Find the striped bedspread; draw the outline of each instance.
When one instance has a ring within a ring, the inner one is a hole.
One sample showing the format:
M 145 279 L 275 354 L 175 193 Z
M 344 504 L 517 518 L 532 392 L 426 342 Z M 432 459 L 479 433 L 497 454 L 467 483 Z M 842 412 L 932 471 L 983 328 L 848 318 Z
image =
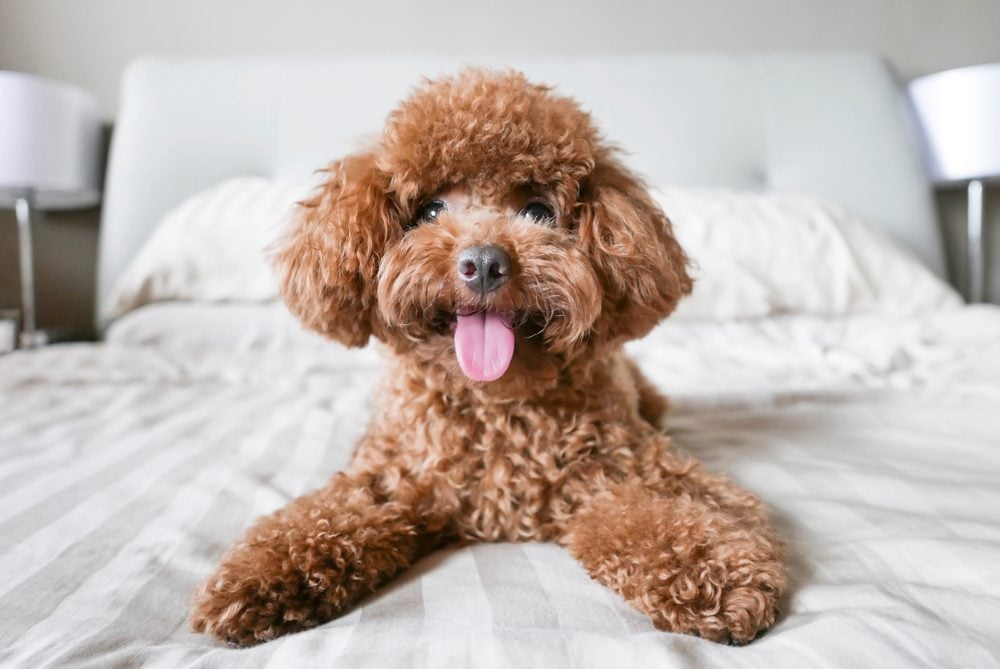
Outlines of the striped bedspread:
M 371 352 L 351 353 L 332 347 L 272 348 L 152 345 L 123 339 L 106 344 L 58 346 L 0 357 L 0 666 L 545 667 L 697 666 L 701 667 L 1000 666 L 1000 309 L 979 308 L 911 322 L 829 321 L 789 318 L 751 323 L 669 325 L 634 347 L 636 358 L 675 401 L 669 425 L 677 444 L 757 492 L 769 502 L 790 549 L 791 585 L 778 626 L 747 647 L 737 648 L 655 631 L 646 618 L 589 578 L 562 550 L 549 544 L 482 545 L 436 552 L 343 617 L 313 630 L 248 649 L 228 648 L 187 629 L 189 595 L 247 524 L 322 482 L 345 463 L 362 428 L 379 363 Z

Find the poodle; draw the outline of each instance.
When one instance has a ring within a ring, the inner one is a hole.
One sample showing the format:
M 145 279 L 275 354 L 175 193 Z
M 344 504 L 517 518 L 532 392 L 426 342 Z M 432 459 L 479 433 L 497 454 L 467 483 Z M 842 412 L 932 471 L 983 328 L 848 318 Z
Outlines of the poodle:
M 387 370 L 374 400 L 374 415 L 345 472 L 252 526 L 195 595 L 192 628 L 237 645 L 255 644 L 331 620 L 432 550 L 450 543 L 553 540 L 566 548 L 590 575 L 650 617 L 657 628 L 733 644 L 745 644 L 773 624 L 785 580 L 783 548 L 759 498 L 672 449 L 660 425 L 668 403 L 622 352 L 623 343 L 649 333 L 691 289 L 686 257 L 673 236 L 670 222 L 577 103 L 516 73 L 468 69 L 450 77 L 427 81 L 393 111 L 375 148 L 334 162 L 314 196 L 299 205 L 296 223 L 275 249 L 274 260 L 286 304 L 305 326 L 348 346 L 364 346 L 373 336 L 384 345 Z

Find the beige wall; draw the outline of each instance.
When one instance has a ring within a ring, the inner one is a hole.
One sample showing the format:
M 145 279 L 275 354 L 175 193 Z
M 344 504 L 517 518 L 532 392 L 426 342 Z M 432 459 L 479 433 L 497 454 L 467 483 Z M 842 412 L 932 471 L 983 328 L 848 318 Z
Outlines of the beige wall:
M 135 56 L 145 53 L 224 54 L 371 54 L 446 53 L 468 57 L 529 52 L 571 54 L 615 51 L 683 50 L 740 50 L 786 48 L 863 48 L 884 53 L 905 78 L 962 65 L 1000 61 L 1000 0 L 590 0 L 547 2 L 541 0 L 408 2 L 403 0 L 343 1 L 321 0 L 0 0 L 0 68 L 26 71 L 74 82 L 96 93 L 109 120 L 113 119 L 121 70 Z M 47 324 L 76 324 L 89 312 L 97 228 L 94 214 L 63 216 L 46 224 L 39 234 L 39 267 L 42 297 L 41 318 Z M 16 304 L 15 239 L 10 215 L 0 211 L 0 306 Z M 949 247 L 961 251 L 962 198 L 946 194 L 941 198 Z M 1000 195 L 991 191 L 992 256 L 1000 266 Z M 1000 300 L 1000 271 L 993 268 L 990 296 Z M 964 265 L 956 252 L 952 268 L 961 273 Z

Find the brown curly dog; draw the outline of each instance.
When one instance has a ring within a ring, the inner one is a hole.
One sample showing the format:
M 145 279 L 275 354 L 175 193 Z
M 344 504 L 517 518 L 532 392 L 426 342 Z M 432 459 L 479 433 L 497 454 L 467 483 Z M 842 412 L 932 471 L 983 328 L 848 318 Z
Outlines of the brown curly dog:
M 758 498 L 674 452 L 659 426 L 667 402 L 622 354 L 622 343 L 646 335 L 691 288 L 685 258 L 665 217 L 637 178 L 622 166 L 579 105 L 515 74 L 469 70 L 424 85 L 390 115 L 378 148 L 331 164 L 326 184 L 300 208 L 299 221 L 275 253 L 284 299 L 304 325 L 346 345 L 363 346 L 372 335 L 385 344 L 388 368 L 369 427 L 347 471 L 253 526 L 197 593 L 192 627 L 236 644 L 255 644 L 329 621 L 434 548 L 453 542 L 554 541 L 566 547 L 591 575 L 651 617 L 657 628 L 742 644 L 773 624 L 786 575 L 782 547 Z

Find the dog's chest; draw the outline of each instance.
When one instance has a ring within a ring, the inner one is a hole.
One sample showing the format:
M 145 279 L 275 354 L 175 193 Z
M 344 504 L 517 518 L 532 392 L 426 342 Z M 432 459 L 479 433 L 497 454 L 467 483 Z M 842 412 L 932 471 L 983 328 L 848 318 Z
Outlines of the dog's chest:
M 600 453 L 608 442 L 608 422 L 585 412 L 521 410 L 515 408 L 500 412 L 479 412 L 471 422 L 461 426 L 461 455 L 451 460 L 443 474 L 452 481 L 462 480 L 460 530 L 467 539 L 492 541 L 505 540 L 544 540 L 551 539 L 554 509 L 562 504 L 565 484 L 611 464 Z
M 405 383 L 404 374 L 391 375 L 389 391 L 382 394 L 369 434 L 355 454 L 354 467 L 376 471 L 387 481 L 407 479 L 426 493 L 434 508 L 445 509 L 457 525 L 458 533 L 469 540 L 545 540 L 554 538 L 553 528 L 572 511 L 574 494 L 598 481 L 626 476 L 638 470 L 636 447 L 650 426 L 637 418 L 636 402 L 614 375 L 605 376 L 598 387 L 573 387 L 540 401 L 493 401 L 478 394 L 449 393 Z

